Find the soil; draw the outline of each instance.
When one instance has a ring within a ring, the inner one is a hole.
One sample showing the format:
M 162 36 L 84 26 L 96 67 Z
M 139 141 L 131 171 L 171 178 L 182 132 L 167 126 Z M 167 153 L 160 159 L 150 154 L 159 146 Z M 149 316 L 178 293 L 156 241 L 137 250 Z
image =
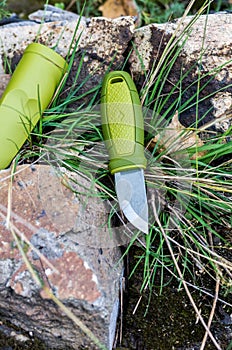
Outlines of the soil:
M 177 281 L 173 279 L 166 272 L 163 283 L 164 285 L 162 293 L 160 295 L 160 277 L 158 273 L 155 281 L 152 293 L 150 295 L 149 287 L 146 292 L 140 293 L 140 289 L 143 281 L 143 264 L 139 264 L 139 266 L 128 282 L 127 288 L 124 293 L 122 337 L 121 345 L 118 339 L 118 349 L 155 350 L 199 350 L 204 336 L 204 329 L 197 317 L 183 287 L 179 288 Z M 223 350 L 231 349 L 232 343 L 232 327 L 231 308 L 220 302 L 218 302 L 211 329 L 214 336 L 217 340 Z M 213 298 L 206 295 L 190 287 L 190 291 L 206 322 L 212 307 Z M 208 278 L 206 274 L 201 274 L 193 284 L 200 286 L 204 289 L 213 293 L 215 286 L 212 280 Z M 136 264 L 138 256 L 142 253 L 139 248 L 134 246 L 131 250 L 129 256 L 129 267 L 130 273 Z M 210 350 L 216 349 L 214 345 L 208 338 L 205 349 Z M 224 300 L 231 303 L 232 299 L 231 295 L 226 297 L 221 296 Z M 142 295 L 142 299 L 134 313 L 138 301 Z M 190 275 L 188 280 L 190 283 L 192 279 Z

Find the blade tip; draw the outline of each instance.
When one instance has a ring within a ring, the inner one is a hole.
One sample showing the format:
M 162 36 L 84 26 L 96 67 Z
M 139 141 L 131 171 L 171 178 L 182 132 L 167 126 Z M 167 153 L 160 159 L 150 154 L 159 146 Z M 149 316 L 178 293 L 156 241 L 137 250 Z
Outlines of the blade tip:
M 146 229 L 142 230 L 143 233 L 148 234 L 149 230 L 148 231 L 148 227 L 147 225 Z

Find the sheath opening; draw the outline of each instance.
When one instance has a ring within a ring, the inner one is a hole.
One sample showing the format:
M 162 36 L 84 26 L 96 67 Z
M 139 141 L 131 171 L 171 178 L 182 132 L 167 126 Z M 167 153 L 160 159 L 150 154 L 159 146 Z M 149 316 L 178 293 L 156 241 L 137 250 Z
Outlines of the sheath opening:
M 115 78 L 112 78 L 110 82 L 112 84 L 118 83 L 122 83 L 123 81 L 123 79 L 119 77 Z

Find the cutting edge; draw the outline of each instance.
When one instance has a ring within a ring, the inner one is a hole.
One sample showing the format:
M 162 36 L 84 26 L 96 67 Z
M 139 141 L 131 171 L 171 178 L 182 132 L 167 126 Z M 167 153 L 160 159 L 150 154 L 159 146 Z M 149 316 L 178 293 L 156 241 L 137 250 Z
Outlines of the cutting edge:
M 148 235 L 148 209 L 146 191 L 144 177 L 144 173 L 143 169 L 134 169 L 136 170 L 131 170 L 120 172 L 115 173 L 115 186 L 120 208 L 123 212 L 128 220 L 138 229 Z

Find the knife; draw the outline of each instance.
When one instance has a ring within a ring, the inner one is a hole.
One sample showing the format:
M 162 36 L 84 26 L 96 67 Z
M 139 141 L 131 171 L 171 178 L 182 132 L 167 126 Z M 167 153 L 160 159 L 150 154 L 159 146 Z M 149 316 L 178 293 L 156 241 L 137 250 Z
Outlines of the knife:
M 130 75 L 123 71 L 114 71 L 105 75 L 102 86 L 101 97 L 101 113 L 103 137 L 109 154 L 109 170 L 115 177 L 115 188 L 120 208 L 128 220 L 138 229 L 147 234 L 148 232 L 148 209 L 144 175 L 144 171 L 147 162 L 144 153 L 144 125 L 141 105 L 138 93 L 135 85 Z

